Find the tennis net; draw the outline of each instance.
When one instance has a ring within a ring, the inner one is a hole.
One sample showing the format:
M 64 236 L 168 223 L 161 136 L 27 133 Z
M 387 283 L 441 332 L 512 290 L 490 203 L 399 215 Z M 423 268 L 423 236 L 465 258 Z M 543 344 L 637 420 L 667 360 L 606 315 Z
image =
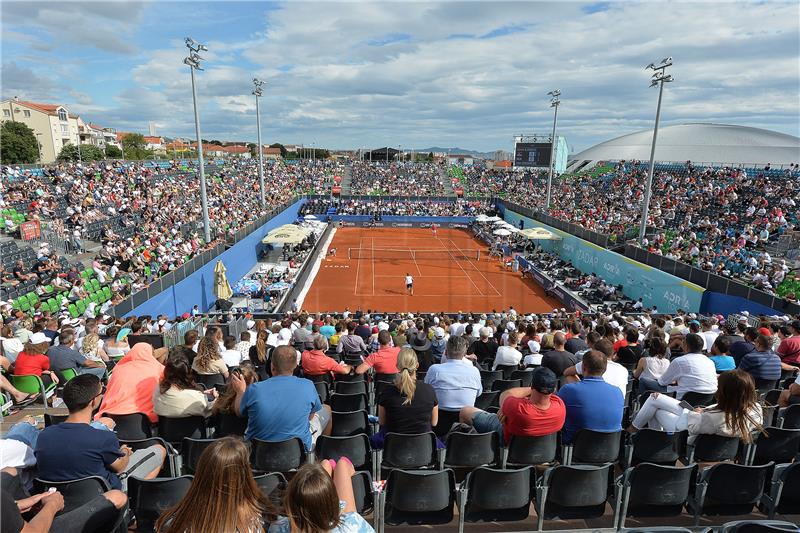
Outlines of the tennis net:
M 348 248 L 348 259 L 404 260 L 413 260 L 432 259 L 439 260 L 443 259 L 466 260 L 479 260 L 481 251 L 478 249 L 449 249 L 445 248 L 433 249 L 416 249 L 359 247 L 357 248 Z

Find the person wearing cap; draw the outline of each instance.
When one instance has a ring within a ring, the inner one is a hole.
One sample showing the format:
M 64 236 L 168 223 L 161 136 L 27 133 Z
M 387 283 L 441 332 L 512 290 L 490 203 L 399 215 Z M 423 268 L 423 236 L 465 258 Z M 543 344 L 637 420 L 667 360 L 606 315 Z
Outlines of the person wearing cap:
M 761 389 L 772 382 L 771 390 L 781 376 L 781 362 L 780 358 L 771 348 L 771 337 L 760 332 L 754 342 L 755 349 L 751 352 L 745 355 L 738 364 L 738 368 L 751 374 L 756 384 L 756 388 Z
M 558 381 L 552 370 L 541 367 L 532 371 L 532 387 L 515 387 L 502 392 L 499 399 L 500 409 L 497 414 L 483 411 L 474 407 L 463 407 L 460 413 L 460 421 L 473 427 L 478 433 L 495 432 L 500 435 L 501 445 L 507 445 L 513 436 L 544 436 L 560 431 L 564 426 L 567 414 L 564 401 L 554 394 Z
M 598 431 L 617 431 L 621 429 L 624 401 L 624 396 L 618 387 L 606 382 L 602 377 L 607 369 L 608 360 L 605 354 L 597 350 L 591 350 L 584 355 L 582 362 L 582 370 L 583 378 L 580 382 L 566 384 L 559 390 L 558 395 L 563 401 L 566 408 L 566 419 L 562 435 L 562 442 L 568 444 L 572 442 L 578 430 L 587 429 Z
M 49 338 L 43 332 L 38 332 L 31 335 L 25 344 L 23 350 L 17 356 L 14 367 L 14 375 L 35 375 L 40 377 L 45 387 L 47 387 L 52 383 L 58 383 L 59 381 L 57 376 L 51 368 L 51 363 L 46 353 L 50 344 Z
M 106 366 L 101 362 L 96 361 L 87 358 L 74 348 L 75 344 L 75 331 L 66 327 L 61 332 L 59 336 L 59 344 L 48 349 L 47 355 L 50 360 L 52 369 L 61 372 L 68 369 L 73 369 L 79 374 L 93 374 L 102 380 L 106 375 Z
M 378 337 L 379 347 L 377 351 L 371 354 L 355 369 L 355 373 L 360 374 L 366 373 L 370 368 L 374 368 L 376 373 L 381 374 L 395 374 L 398 372 L 397 367 L 397 358 L 400 348 L 392 346 L 392 340 L 391 335 L 387 330 L 379 332 Z M 342 337 L 342 341 L 347 337 Z M 360 338 L 360 337 L 353 335 L 355 337 Z
M 468 342 L 465 337 L 452 336 L 448 339 L 446 349 L 447 357 L 444 362 L 430 366 L 425 377 L 425 382 L 433 387 L 439 402 L 439 409 L 447 411 L 458 411 L 465 406 L 473 406 L 476 398 L 483 392 L 481 378 L 479 370 L 463 358 L 467 355 Z
M 437 326 L 432 329 L 433 337 L 431 341 L 431 357 L 435 363 L 443 362 L 445 355 L 447 343 L 445 330 L 442 328 Z
M 491 328 L 485 326 L 480 328 L 479 333 L 479 339 L 472 342 L 472 343 L 468 350 L 468 355 L 474 355 L 479 363 L 481 363 L 488 359 L 495 359 L 499 347 L 492 334 Z
M 424 329 L 418 329 L 415 335 L 411 338 L 409 343 L 411 348 L 415 351 L 419 362 L 419 370 L 425 373 L 433 363 L 431 352 L 431 343 Z

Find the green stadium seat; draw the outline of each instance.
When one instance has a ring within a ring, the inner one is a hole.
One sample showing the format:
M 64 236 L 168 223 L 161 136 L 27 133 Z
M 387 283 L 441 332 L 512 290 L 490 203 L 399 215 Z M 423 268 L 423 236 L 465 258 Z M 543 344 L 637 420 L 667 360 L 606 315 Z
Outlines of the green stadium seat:
M 24 312 L 25 312 L 31 309 L 31 306 L 28 300 L 24 295 L 17 300 L 18 309 Z
M 100 284 L 99 280 L 95 278 L 96 279 L 91 280 L 91 284 L 95 292 L 97 292 L 99 289 L 100 291 Z
M 34 306 L 35 304 L 40 302 L 40 300 L 38 296 L 35 292 L 31 292 L 27 294 L 28 302 L 32 305 L 30 306 Z
M 87 306 L 85 299 L 81 300 L 76 303 L 78 314 L 81 315 L 85 313 Z
M 57 312 L 59 307 L 59 306 L 55 298 L 51 298 L 47 300 L 43 306 L 44 307 L 52 313 Z
M 107 286 L 102 289 L 105 299 L 105 301 L 109 301 L 112 297 L 112 293 L 109 287 Z
M 72 303 L 68 305 L 68 310 L 72 318 L 78 318 L 81 314 L 78 309 L 76 303 Z
M 12 385 L 17 389 L 28 394 L 32 394 L 41 393 L 41 399 L 45 405 L 45 411 L 47 403 L 46 399 L 52 396 L 55 392 L 56 388 L 56 383 L 51 383 L 46 389 L 40 377 L 35 375 L 10 375 Z

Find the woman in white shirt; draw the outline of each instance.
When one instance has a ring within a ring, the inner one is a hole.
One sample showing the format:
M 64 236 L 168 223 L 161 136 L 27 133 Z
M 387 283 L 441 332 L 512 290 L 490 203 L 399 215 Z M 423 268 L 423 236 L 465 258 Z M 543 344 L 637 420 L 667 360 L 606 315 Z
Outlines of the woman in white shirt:
M 173 417 L 210 416 L 214 401 L 209 399 L 208 394 L 214 398 L 218 396 L 215 388 L 204 392 L 202 386 L 196 383 L 192 374 L 188 360 L 182 351 L 171 354 L 165 363 L 162 381 L 156 386 L 153 396 L 154 412 L 160 416 Z
M 494 361 L 492 370 L 496 370 L 499 365 L 507 365 L 518 366 L 523 358 L 522 353 L 517 348 L 518 340 L 518 333 L 515 331 L 511 331 L 508 335 L 507 344 L 498 348 Z
M 628 431 L 635 432 L 645 427 L 670 432 L 688 430 L 690 444 L 699 434 L 707 434 L 741 438 L 746 444 L 752 441 L 752 430 L 761 430 L 763 418 L 753 379 L 749 373 L 739 369 L 720 373 L 716 397 L 717 403 L 705 408 L 685 409 L 681 406 L 679 400 L 654 392 L 635 416 Z
M 1 355 L 5 356 L 13 365 L 19 353 L 23 350 L 24 346 L 20 340 L 14 336 L 13 331 L 10 325 L 4 325 L 0 331 L 0 342 L 2 345 L 2 351 Z
M 659 336 L 654 336 L 649 339 L 648 355 L 640 358 L 633 372 L 634 377 L 641 380 L 646 379 L 657 381 L 669 366 L 670 362 L 666 355 L 667 343 Z M 640 380 L 639 394 L 649 391 Z

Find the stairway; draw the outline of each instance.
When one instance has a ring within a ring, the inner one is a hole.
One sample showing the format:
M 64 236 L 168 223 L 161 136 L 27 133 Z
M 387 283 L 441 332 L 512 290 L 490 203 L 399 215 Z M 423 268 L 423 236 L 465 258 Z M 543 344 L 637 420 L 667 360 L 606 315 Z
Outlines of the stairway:
M 455 196 L 454 190 L 452 186 L 452 180 L 448 173 L 444 168 L 440 166 L 439 169 L 439 173 L 440 177 L 443 187 L 442 186 L 444 196 Z
M 344 173 L 342 177 L 341 188 L 341 195 L 343 196 L 351 194 L 352 172 L 352 168 L 349 164 L 345 168 Z

